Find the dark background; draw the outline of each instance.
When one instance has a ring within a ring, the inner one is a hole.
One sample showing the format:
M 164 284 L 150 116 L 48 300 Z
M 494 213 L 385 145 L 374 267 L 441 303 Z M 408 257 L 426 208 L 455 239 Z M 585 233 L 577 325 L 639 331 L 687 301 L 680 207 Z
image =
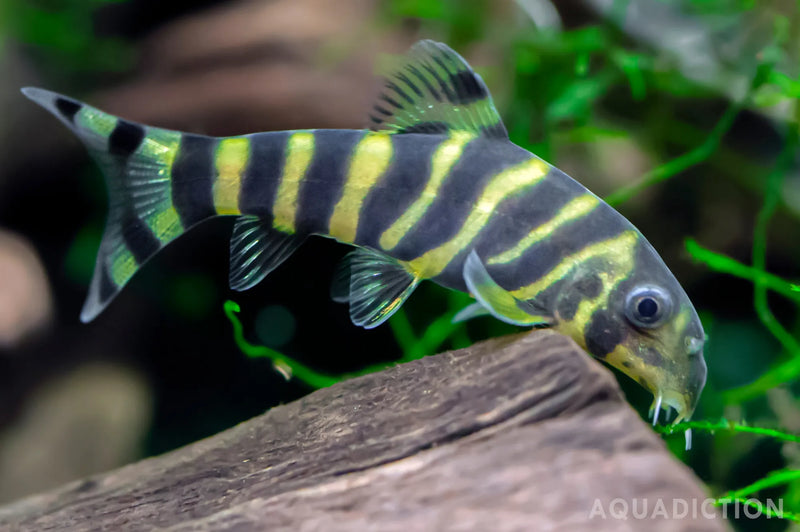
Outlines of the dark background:
M 391 323 L 368 332 L 351 325 L 346 308 L 328 299 L 330 275 L 348 248 L 320 238 L 311 239 L 281 268 L 247 293 L 232 293 L 227 289 L 229 218 L 207 222 L 176 241 L 143 268 L 101 316 L 87 326 L 78 323 L 104 221 L 106 202 L 102 177 L 76 140 L 58 122 L 18 94 L 21 86 L 38 85 L 82 99 L 115 114 L 152 125 L 214 135 L 297 128 L 362 127 L 377 85 L 371 70 L 379 52 L 400 53 L 420 37 L 444 41 L 468 58 L 487 82 L 514 141 L 559 166 L 602 197 L 623 189 L 658 167 L 668 179 L 639 191 L 618 207 L 654 244 L 695 303 L 708 333 L 709 382 L 694 419 L 716 422 L 723 418 L 791 432 L 800 432 L 800 411 L 792 372 L 777 371 L 775 380 L 743 388 L 767 372 L 800 356 L 774 336 L 755 307 L 752 281 L 718 272 L 689 256 L 685 238 L 750 265 L 757 217 L 767 195 L 778 201 L 768 229 L 766 270 L 790 280 L 800 278 L 800 185 L 792 134 L 798 128 L 798 12 L 794 2 L 679 1 L 479 1 L 434 0 L 330 2 L 311 0 L 157 2 L 153 1 L 0 0 L 0 297 L 0 501 L 7 501 L 197 440 L 307 393 L 313 388 L 297 379 L 286 381 L 267 358 L 249 358 L 238 348 L 222 306 L 229 298 L 239 303 L 246 337 L 326 374 L 352 373 L 370 365 L 439 351 L 515 330 L 486 317 L 450 331 L 444 339 L 421 348 L 415 341 L 437 335 L 428 326 L 466 300 L 425 282 Z M 693 451 L 684 453 L 679 435 L 666 438 L 671 447 L 708 485 L 713 497 L 745 486 L 779 468 L 798 468 L 798 444 L 728 431 L 695 431 Z M 798 338 L 797 298 L 769 295 L 769 308 L 790 338 Z M 685 167 L 670 162 L 711 140 L 719 119 L 738 102 L 741 106 L 723 137 Z M 799 485 L 790 483 L 758 494 L 761 499 L 783 497 L 785 510 L 800 511 Z M 629 401 L 646 416 L 651 396 L 620 376 Z M 739 521 L 743 529 L 785 528 L 782 520 Z

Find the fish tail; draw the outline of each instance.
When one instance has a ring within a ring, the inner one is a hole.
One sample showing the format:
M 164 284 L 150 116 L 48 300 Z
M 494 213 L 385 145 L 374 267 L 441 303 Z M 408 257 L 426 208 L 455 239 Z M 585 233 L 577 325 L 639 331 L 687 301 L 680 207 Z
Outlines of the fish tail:
M 22 90 L 23 94 L 49 111 L 79 137 L 103 171 L 108 191 L 109 211 L 87 299 L 81 313 L 81 322 L 91 321 L 102 311 L 142 265 L 161 248 L 187 230 L 173 203 L 172 167 L 180 148 L 182 133 L 142 125 L 124 120 L 67 97 L 43 89 L 27 87 Z

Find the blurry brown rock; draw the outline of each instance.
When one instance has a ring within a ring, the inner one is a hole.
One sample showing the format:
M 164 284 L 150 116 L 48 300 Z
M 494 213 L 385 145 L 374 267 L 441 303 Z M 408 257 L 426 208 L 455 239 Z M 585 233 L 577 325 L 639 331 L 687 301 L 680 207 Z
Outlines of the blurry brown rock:
M 373 30 L 377 2 L 370 0 L 331 2 L 323 0 L 277 0 L 270 2 L 241 1 L 228 3 L 181 19 L 152 34 L 141 46 L 142 58 L 138 74 L 130 83 L 97 95 L 93 102 L 116 114 L 145 123 L 215 135 L 229 135 L 265 130 L 311 128 L 362 127 L 366 125 L 367 111 L 376 87 L 373 66 L 376 52 L 402 52 L 413 40 L 413 36 Z
M 0 230 L 0 349 L 13 347 L 29 334 L 45 325 L 51 317 L 52 309 L 52 301 L 47 276 L 38 256 L 31 245 L 21 237 L 7 231 Z
M 17 421 L 0 433 L 0 501 L 6 501 L 59 485 L 74 479 L 124 465 L 140 456 L 141 446 L 152 417 L 152 392 L 142 376 L 130 369 L 119 365 L 88 363 L 68 373 L 59 375 L 39 388 L 26 405 Z

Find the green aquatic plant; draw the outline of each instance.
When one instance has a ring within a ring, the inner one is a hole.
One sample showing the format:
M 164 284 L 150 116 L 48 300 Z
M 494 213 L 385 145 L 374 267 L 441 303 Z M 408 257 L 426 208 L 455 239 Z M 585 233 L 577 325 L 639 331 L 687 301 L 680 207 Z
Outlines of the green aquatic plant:
M 464 347 L 470 344 L 469 338 L 465 335 L 463 323 L 453 323 L 453 317 L 462 308 L 463 298 L 456 296 L 451 299 L 451 310 L 442 315 L 429 324 L 421 335 L 417 336 L 414 332 L 404 310 L 400 309 L 389 321 L 391 327 L 397 341 L 403 351 L 402 357 L 393 362 L 370 365 L 355 372 L 333 375 L 320 372 L 274 349 L 261 345 L 254 345 L 245 339 L 243 326 L 237 315 L 241 310 L 238 304 L 229 300 L 224 303 L 224 313 L 232 325 L 234 341 L 243 353 L 251 358 L 268 358 L 273 364 L 274 368 L 286 378 L 295 378 L 314 389 L 328 387 L 342 380 L 379 371 L 393 365 L 418 359 L 433 354 L 447 339 L 454 339 L 454 348 Z
M 122 3 L 126 0 L 61 0 L 56 7 L 49 2 L 35 2 L 24 0 L 3 0 L 0 4 L 0 44 L 4 37 L 30 45 L 44 52 L 40 56 L 51 64 L 49 68 L 71 74 L 93 72 L 123 72 L 129 70 L 133 63 L 133 47 L 123 39 L 99 36 L 94 29 L 93 18 L 98 9 L 109 4 Z M 9 24 L 2 21 L 14 21 Z
M 685 248 L 692 258 L 704 264 L 710 269 L 717 272 L 729 274 L 755 283 L 757 277 L 765 288 L 800 303 L 800 284 L 794 283 L 770 273 L 742 263 L 724 254 L 715 252 L 702 246 L 693 238 L 687 238 L 685 242 Z
M 660 425 L 655 427 L 655 431 L 665 435 L 682 434 L 686 429 L 690 429 L 704 432 L 708 432 L 712 434 L 719 431 L 727 431 L 739 433 L 748 433 L 772 438 L 783 441 L 795 443 L 800 443 L 800 435 L 792 434 L 778 430 L 748 425 L 744 422 L 736 422 L 723 419 L 721 419 L 715 422 L 706 420 L 692 421 L 684 421 L 671 425 Z
M 766 489 L 783 486 L 800 481 L 800 469 L 784 468 L 769 473 L 764 477 L 742 488 L 728 491 L 714 498 L 715 506 L 721 506 L 733 503 L 746 505 L 769 517 L 779 518 L 791 521 L 800 522 L 800 513 L 789 511 L 778 511 L 752 497 L 759 492 Z M 743 422 L 735 422 L 722 419 L 716 422 L 706 421 L 683 422 L 673 425 L 656 427 L 656 431 L 665 435 L 681 434 L 688 429 L 714 434 L 721 431 L 756 435 L 774 439 L 783 442 L 800 443 L 800 436 L 777 430 L 748 425 Z
M 224 311 L 233 328 L 233 338 L 237 345 L 244 354 L 251 358 L 268 358 L 272 363 L 274 368 L 287 379 L 296 378 L 310 387 L 316 389 L 328 387 L 340 381 L 343 377 L 330 376 L 317 371 L 302 363 L 275 350 L 265 346 L 252 344 L 245 339 L 243 327 L 237 315 L 241 310 L 240 306 L 234 302 L 229 300 L 224 303 Z M 364 372 L 383 370 L 385 364 L 377 367 L 367 367 Z
M 686 153 L 648 172 L 637 181 L 621 188 L 610 194 L 605 199 L 611 206 L 618 206 L 634 197 L 647 188 L 667 180 L 707 160 L 717 149 L 724 135 L 731 127 L 742 107 L 742 103 L 733 103 L 726 111 L 709 134 L 703 143 Z
M 686 248 L 694 259 L 708 265 L 711 269 L 733 275 L 754 282 L 754 303 L 756 314 L 763 325 L 778 340 L 785 350 L 785 360 L 774 367 L 750 384 L 724 392 L 726 403 L 738 403 L 761 395 L 770 389 L 800 377 L 800 342 L 776 319 L 769 306 L 767 299 L 767 291 L 773 291 L 785 296 L 796 303 L 800 302 L 798 295 L 798 285 L 775 276 L 766 271 L 766 246 L 769 223 L 776 210 L 784 177 L 793 161 L 798 145 L 798 129 L 793 127 L 789 129 L 786 142 L 775 168 L 767 177 L 765 197 L 757 218 L 752 247 L 752 266 L 746 266 L 728 257 L 705 249 L 692 239 L 686 240 Z

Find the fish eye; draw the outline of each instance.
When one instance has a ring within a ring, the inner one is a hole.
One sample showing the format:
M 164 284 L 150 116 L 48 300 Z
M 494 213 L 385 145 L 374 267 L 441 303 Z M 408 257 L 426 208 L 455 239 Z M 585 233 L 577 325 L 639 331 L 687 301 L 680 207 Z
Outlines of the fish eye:
M 637 327 L 652 328 L 658 326 L 670 313 L 672 305 L 672 301 L 668 293 L 659 287 L 648 285 L 634 288 L 628 295 L 626 300 L 625 311 L 626 318 Z

